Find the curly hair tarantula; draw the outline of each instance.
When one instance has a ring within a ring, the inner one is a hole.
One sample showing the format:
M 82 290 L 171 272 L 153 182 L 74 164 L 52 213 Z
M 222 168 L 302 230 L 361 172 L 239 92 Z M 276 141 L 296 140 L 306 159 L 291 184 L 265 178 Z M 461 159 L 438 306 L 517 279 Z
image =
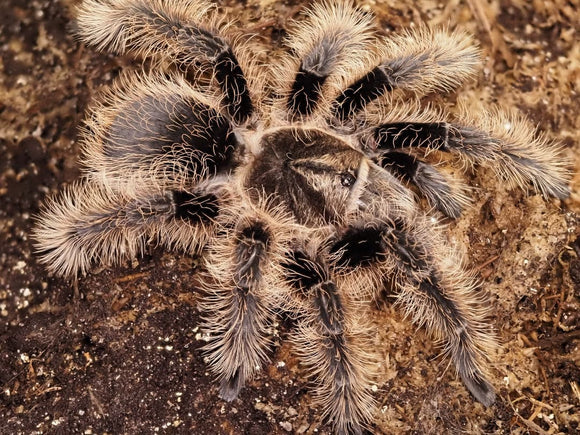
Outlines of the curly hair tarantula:
M 247 381 L 267 362 L 271 344 L 270 327 L 278 315 L 290 315 L 296 322 L 290 338 L 314 385 L 313 396 L 338 433 L 360 433 L 373 420 L 374 400 L 371 391 L 377 359 L 373 350 L 369 309 L 385 288 L 390 289 L 404 313 L 441 343 L 467 388 L 479 402 L 489 407 L 496 398 L 485 365 L 495 341 L 486 317 L 486 305 L 473 274 L 463 268 L 461 256 L 448 244 L 439 217 L 457 218 L 468 202 L 467 189 L 432 158 L 451 154 L 466 165 L 484 164 L 512 186 L 531 187 L 545 196 L 567 197 L 567 172 L 557 145 L 535 132 L 518 116 L 495 109 L 478 113 L 460 104 L 454 116 L 421 100 L 422 95 L 453 90 L 477 72 L 480 53 L 465 33 L 419 28 L 388 38 L 376 36 L 372 15 L 343 0 L 314 4 L 287 35 L 288 50 L 269 66 L 258 60 L 256 44 L 242 35 L 214 6 L 202 0 L 85 0 L 77 10 L 77 33 L 85 43 L 115 53 L 132 55 L 147 61 L 151 72 L 125 74 L 97 100 L 83 130 L 83 177 L 45 205 L 34 233 L 42 260 L 52 272 L 70 279 L 96 265 L 117 264 L 143 253 L 151 242 L 192 255 L 204 252 L 205 265 L 202 278 L 204 326 L 212 335 L 205 349 L 212 370 L 220 381 L 220 397 L 233 401 Z M 422 201 L 433 210 L 425 213 Z

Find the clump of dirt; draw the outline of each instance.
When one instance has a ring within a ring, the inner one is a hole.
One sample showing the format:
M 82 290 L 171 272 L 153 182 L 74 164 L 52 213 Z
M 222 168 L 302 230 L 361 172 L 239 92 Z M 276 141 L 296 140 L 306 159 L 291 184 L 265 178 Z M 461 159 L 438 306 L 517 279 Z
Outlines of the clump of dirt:
M 29 235 L 42 200 L 79 176 L 77 130 L 93 94 L 111 83 L 121 70 L 141 67 L 140 63 L 95 52 L 74 41 L 69 32 L 72 0 L 6 1 L 0 19 L 0 154 L 0 311 L 0 433 L 84 432 L 133 433 L 161 431 L 201 433 L 328 433 L 331 428 L 320 421 L 320 410 L 312 407 L 304 374 L 284 342 L 287 325 L 278 325 L 272 362 L 231 404 L 220 400 L 203 358 L 204 331 L 198 329 L 196 274 L 199 268 L 197 259 L 153 249 L 148 255 L 122 267 L 94 272 L 74 283 L 50 277 L 37 262 Z M 439 350 L 422 332 L 418 332 L 388 303 L 375 310 L 377 348 L 382 349 L 375 433 L 577 433 L 579 424 L 580 386 L 579 316 L 580 280 L 580 241 L 577 216 L 580 210 L 578 87 L 580 54 L 574 6 L 568 1 L 453 0 L 446 3 L 430 1 L 362 0 L 358 3 L 375 12 L 385 35 L 422 22 L 465 29 L 475 35 L 485 53 L 485 67 L 478 80 L 458 92 L 461 98 L 485 104 L 519 108 L 543 132 L 560 141 L 575 167 L 569 200 L 548 200 L 504 187 L 485 168 L 466 176 L 475 187 L 472 207 L 456 222 L 450 222 L 450 238 L 466 255 L 470 267 L 477 270 L 493 306 L 493 319 L 502 347 L 493 358 L 497 403 L 488 409 L 474 402 L 455 375 L 438 356 Z M 220 6 L 257 34 L 258 41 L 280 47 L 287 26 L 306 2 L 226 1 Z

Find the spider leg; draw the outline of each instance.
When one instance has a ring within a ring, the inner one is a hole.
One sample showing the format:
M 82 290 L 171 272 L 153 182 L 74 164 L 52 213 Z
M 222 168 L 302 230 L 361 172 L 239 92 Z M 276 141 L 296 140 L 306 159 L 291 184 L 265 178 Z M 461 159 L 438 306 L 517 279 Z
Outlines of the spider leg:
M 164 191 L 157 189 L 144 189 L 134 195 L 116 190 L 101 184 L 86 180 L 72 185 L 57 197 L 48 201 L 38 217 L 34 232 L 35 245 L 41 260 L 53 273 L 70 278 L 80 273 L 84 274 L 95 264 L 110 265 L 134 258 L 142 253 L 150 240 L 155 240 L 169 247 L 192 253 L 198 252 L 211 235 L 213 222 L 219 211 L 220 202 L 214 194 L 202 191 L 193 192 L 183 191 Z
M 445 354 L 449 355 L 464 383 L 477 400 L 487 406 L 491 405 L 495 398 L 493 388 L 486 378 L 486 370 L 483 364 L 494 347 L 494 340 L 484 321 L 487 313 L 483 298 L 472 278 L 462 269 L 460 259 L 444 242 L 438 231 L 423 218 L 417 216 L 412 219 L 399 218 L 390 220 L 360 223 L 347 228 L 331 249 L 339 275 L 342 268 L 344 283 L 361 292 L 379 291 L 387 280 L 394 281 L 397 302 L 416 325 L 426 327 L 436 340 L 443 342 Z
M 419 190 L 432 205 L 447 216 L 453 218 L 458 218 L 463 208 L 469 203 L 469 199 L 463 192 L 461 188 L 454 184 L 452 179 L 444 175 L 433 166 L 410 154 L 403 152 L 388 151 L 380 155 L 378 162 L 381 166 L 406 182 L 416 185 Z
M 408 30 L 404 33 L 384 40 L 383 53 L 379 62 L 373 69 L 360 76 L 354 83 L 350 83 L 335 100 L 334 107 L 334 116 L 340 121 L 344 122 L 366 107 L 372 101 L 396 89 L 408 91 L 418 94 L 450 91 L 475 74 L 480 62 L 479 50 L 473 46 L 472 38 L 461 32 L 449 32 L 443 29 L 434 30 L 423 28 Z
M 398 119 L 394 116 L 386 115 L 392 119 L 373 128 L 362 134 L 363 149 L 372 154 L 390 152 L 399 149 L 422 148 L 428 150 L 438 150 L 455 154 L 469 163 L 480 163 L 489 165 L 501 179 L 506 180 L 509 185 L 525 188 L 530 184 L 545 196 L 552 196 L 562 199 L 568 197 L 569 191 L 567 180 L 569 176 L 566 160 L 561 154 L 561 147 L 534 131 L 521 117 L 497 110 L 488 114 L 483 113 L 476 118 L 466 114 L 460 115 L 456 123 L 446 122 L 441 114 L 411 114 Z
M 57 199 L 53 200 L 41 214 L 35 235 L 41 258 L 53 272 L 69 277 L 79 273 L 85 274 L 92 264 L 116 264 L 142 253 L 149 241 L 156 241 L 172 249 L 195 253 L 204 245 L 213 230 L 214 220 L 221 208 L 222 174 L 226 174 L 236 163 L 237 140 L 228 117 L 221 114 L 209 97 L 196 91 L 181 77 L 145 76 L 128 75 L 118 81 L 114 89 L 105 94 L 87 121 L 83 135 L 83 162 L 85 166 L 85 180 L 72 186 Z
M 279 223 L 286 222 L 283 217 L 273 218 L 277 214 L 270 215 L 257 210 L 249 211 L 232 204 L 219 220 L 220 227 L 219 238 L 210 246 L 206 261 L 207 275 L 203 282 L 205 296 L 200 305 L 204 315 L 204 323 L 212 334 L 205 348 L 210 367 L 220 380 L 220 395 L 224 400 L 231 401 L 235 399 L 244 385 L 268 358 L 267 352 L 271 344 L 269 331 L 275 317 L 273 310 L 276 304 L 275 282 L 277 258 L 283 256 L 282 249 L 285 229 Z
M 291 119 L 299 119 L 307 117 L 317 110 L 328 110 L 330 101 L 326 101 L 326 95 L 337 95 L 347 84 L 344 78 L 357 73 L 369 63 L 369 50 L 372 34 L 372 17 L 348 2 L 326 2 L 315 4 L 308 12 L 307 18 L 297 24 L 286 41 L 292 52 L 282 59 L 273 76 L 278 81 L 274 85 L 274 89 L 281 89 L 281 110 L 285 113 L 289 113 Z
M 254 105 L 251 98 L 248 83 L 242 69 L 251 68 L 251 61 L 243 55 L 243 50 L 239 50 L 230 42 L 233 38 L 211 3 L 201 0 L 85 0 L 77 10 L 77 34 L 85 43 L 95 46 L 100 50 L 107 50 L 122 54 L 130 54 L 159 61 L 168 60 L 186 72 L 194 73 L 196 80 L 201 78 L 204 72 L 209 71 L 223 93 L 225 107 L 233 120 L 238 123 L 246 121 L 254 111 Z
M 241 152 L 239 143 L 234 131 L 234 126 L 227 115 L 221 113 L 211 96 L 196 91 L 180 76 L 167 77 L 160 75 L 127 75 L 118 80 L 112 89 L 102 96 L 101 101 L 93 109 L 83 133 L 83 162 L 90 177 L 95 178 L 104 184 L 113 184 L 129 191 L 145 183 L 182 189 L 214 176 L 227 173 L 237 165 L 237 154 Z
M 373 361 L 368 338 L 370 329 L 367 324 L 361 307 L 352 303 L 347 295 L 339 289 L 332 279 L 326 265 L 320 260 L 301 251 L 295 251 L 288 254 L 283 266 L 289 287 L 290 303 L 297 318 L 297 327 L 292 337 L 297 353 L 307 367 L 316 386 L 314 391 L 315 399 L 322 405 L 324 416 L 333 422 L 337 433 L 346 434 L 359 434 L 372 418 L 375 407 L 375 403 L 371 394 Z

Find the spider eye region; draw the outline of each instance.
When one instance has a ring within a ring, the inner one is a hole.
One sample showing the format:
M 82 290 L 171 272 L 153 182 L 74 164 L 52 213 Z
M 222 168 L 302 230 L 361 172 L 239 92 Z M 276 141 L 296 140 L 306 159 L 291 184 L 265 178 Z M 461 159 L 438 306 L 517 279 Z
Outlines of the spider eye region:
M 342 186 L 347 187 L 349 188 L 353 186 L 356 181 L 356 177 L 351 173 L 347 172 L 342 172 L 340 175 L 340 179 Z

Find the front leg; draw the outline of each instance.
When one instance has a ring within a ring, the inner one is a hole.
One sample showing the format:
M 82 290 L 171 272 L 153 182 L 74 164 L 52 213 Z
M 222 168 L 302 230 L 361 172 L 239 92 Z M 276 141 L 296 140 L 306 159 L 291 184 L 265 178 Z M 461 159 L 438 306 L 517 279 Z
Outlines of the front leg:
M 342 122 L 346 122 L 360 112 L 364 111 L 371 102 L 378 99 L 380 104 L 387 106 L 380 98 L 397 90 L 409 91 L 418 94 L 425 94 L 435 92 L 446 92 L 456 88 L 467 79 L 474 75 L 479 64 L 479 50 L 473 45 L 470 37 L 460 32 L 449 32 L 445 30 L 430 30 L 426 28 L 418 28 L 394 37 L 383 40 L 380 48 L 382 55 L 378 64 L 347 87 L 336 99 L 334 106 L 334 116 Z
M 570 176 L 568 168 L 569 164 L 559 145 L 533 129 L 525 119 L 514 114 L 497 109 L 472 113 L 463 108 L 453 122 L 448 122 L 446 114 L 412 103 L 396 100 L 391 109 L 380 108 L 368 118 L 368 128 L 363 130 L 359 136 L 361 149 L 367 154 L 380 157 L 386 154 L 388 163 L 388 153 L 397 152 L 408 152 L 418 148 L 428 153 L 434 150 L 455 155 L 469 165 L 480 164 L 490 167 L 500 179 L 504 181 L 511 187 L 518 187 L 526 189 L 530 186 L 544 195 L 564 199 L 569 195 L 568 180 Z
M 332 97 L 347 86 L 348 77 L 358 74 L 366 65 L 372 62 L 372 19 L 367 13 L 348 2 L 320 2 L 313 5 L 308 12 L 308 17 L 288 33 L 287 43 L 291 51 L 277 61 L 273 76 L 275 81 L 273 88 L 279 91 L 280 97 L 275 103 L 277 110 L 289 119 L 297 121 L 321 114 L 329 114 Z

